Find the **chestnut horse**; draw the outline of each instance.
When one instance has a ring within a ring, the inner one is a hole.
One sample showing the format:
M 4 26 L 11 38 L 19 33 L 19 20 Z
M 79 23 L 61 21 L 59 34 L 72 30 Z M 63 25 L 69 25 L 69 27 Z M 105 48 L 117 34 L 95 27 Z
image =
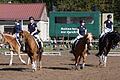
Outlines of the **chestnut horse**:
M 26 51 L 31 61 L 33 71 L 36 71 L 37 69 L 37 58 L 39 61 L 38 67 L 41 68 L 41 62 L 42 52 L 42 48 L 39 48 L 33 36 L 27 31 L 21 31 L 20 34 L 21 39 L 22 37 L 22 41 L 24 41 L 26 45 Z
M 20 46 L 16 39 L 16 38 L 9 34 L 4 34 L 0 33 L 0 43 L 7 44 L 11 45 L 10 46 L 10 54 L 11 56 L 9 65 L 11 66 L 12 65 L 13 57 L 13 53 L 17 53 L 21 62 L 25 64 L 27 63 L 21 58 L 20 51 Z
M 87 51 L 89 49 L 87 49 L 89 44 L 89 46 L 92 46 L 92 43 L 91 43 L 93 39 L 92 34 L 91 33 L 87 33 L 83 38 L 79 38 L 81 39 L 77 42 L 75 47 L 74 50 L 73 54 L 75 58 L 75 69 L 78 69 L 78 66 L 80 62 L 81 58 L 83 58 L 83 62 L 81 68 L 84 68 L 86 60 L 87 55 Z

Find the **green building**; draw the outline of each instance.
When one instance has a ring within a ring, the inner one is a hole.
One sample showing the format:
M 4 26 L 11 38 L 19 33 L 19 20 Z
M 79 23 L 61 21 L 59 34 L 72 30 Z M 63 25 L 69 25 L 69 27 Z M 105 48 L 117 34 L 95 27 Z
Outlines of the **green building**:
M 73 12 L 75 11 L 71 12 L 73 11 L 69 12 L 61 12 L 55 11 L 57 12 L 50 12 L 49 22 L 50 20 L 49 24 L 50 28 L 49 26 L 49 34 L 51 38 L 58 37 L 62 37 L 64 36 L 65 38 L 69 37 L 71 39 L 75 38 L 78 34 L 77 33 L 77 27 L 81 26 L 80 25 L 79 23 L 80 21 L 81 20 L 85 20 L 86 25 L 85 23 L 85 25 L 88 30 L 88 32 L 91 32 L 95 38 L 99 38 L 99 36 L 101 32 L 101 13 L 97 11 L 91 12 Z

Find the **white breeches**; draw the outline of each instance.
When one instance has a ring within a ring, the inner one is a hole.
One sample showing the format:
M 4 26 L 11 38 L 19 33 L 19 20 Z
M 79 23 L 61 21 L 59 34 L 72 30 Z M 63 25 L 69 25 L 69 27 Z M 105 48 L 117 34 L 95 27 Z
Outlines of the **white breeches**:
M 18 43 L 21 48 L 21 45 L 19 41 L 19 33 L 15 33 L 16 40 Z
M 77 40 L 83 37 L 83 36 L 79 34 L 71 43 L 73 43 Z
M 34 35 L 41 43 L 42 48 L 43 47 L 43 43 L 40 38 L 39 35 Z
M 108 28 L 105 28 L 105 29 L 102 33 L 100 37 L 102 37 L 105 33 L 112 32 L 112 29 Z
M 15 33 L 15 36 L 16 38 L 19 37 L 19 33 Z

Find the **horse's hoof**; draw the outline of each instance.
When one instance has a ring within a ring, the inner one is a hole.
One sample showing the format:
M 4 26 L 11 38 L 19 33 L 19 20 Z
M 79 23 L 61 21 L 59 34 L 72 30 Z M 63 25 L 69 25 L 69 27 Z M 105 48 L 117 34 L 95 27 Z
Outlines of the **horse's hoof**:
M 27 63 L 25 62 L 22 63 L 25 65 L 27 65 Z
M 85 68 L 81 66 L 80 69 L 84 69 Z
M 36 72 L 37 70 L 38 69 L 33 69 L 32 72 Z

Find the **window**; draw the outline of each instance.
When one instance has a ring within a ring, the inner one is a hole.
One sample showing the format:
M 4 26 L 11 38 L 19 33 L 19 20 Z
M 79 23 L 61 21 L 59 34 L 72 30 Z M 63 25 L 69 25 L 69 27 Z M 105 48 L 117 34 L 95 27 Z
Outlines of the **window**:
M 93 17 L 89 16 L 85 16 L 87 17 L 55 17 L 55 23 L 62 23 L 60 24 L 65 23 L 65 24 L 68 23 L 78 23 L 82 20 L 86 20 L 84 21 L 88 24 L 93 24 L 94 22 L 94 21 Z
M 5 33 L 9 33 L 13 34 L 14 32 L 14 26 L 4 26 L 4 31 Z

